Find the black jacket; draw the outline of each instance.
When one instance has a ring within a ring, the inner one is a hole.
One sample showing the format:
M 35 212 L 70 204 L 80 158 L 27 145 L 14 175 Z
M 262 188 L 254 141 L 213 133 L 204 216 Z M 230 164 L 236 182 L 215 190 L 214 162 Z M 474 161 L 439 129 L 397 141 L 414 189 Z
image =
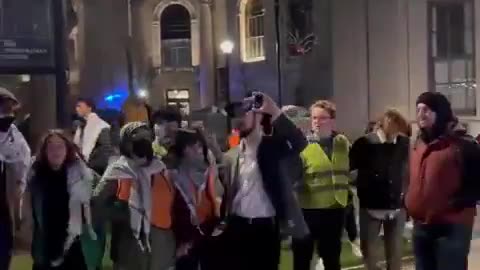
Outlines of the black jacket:
M 402 208 L 403 195 L 407 181 L 407 174 L 409 150 L 409 138 L 402 136 L 398 136 L 396 144 L 390 143 L 381 143 L 377 133 L 371 133 L 359 139 L 354 143 L 350 152 L 350 164 L 351 170 L 358 170 L 357 185 L 360 207 L 366 209 L 397 209 Z
M 106 128 L 101 131 L 98 137 L 95 146 L 90 155 L 88 162 L 88 166 L 94 170 L 98 174 L 102 175 L 106 168 L 107 168 L 110 157 L 114 155 L 114 149 L 111 140 L 110 128 Z

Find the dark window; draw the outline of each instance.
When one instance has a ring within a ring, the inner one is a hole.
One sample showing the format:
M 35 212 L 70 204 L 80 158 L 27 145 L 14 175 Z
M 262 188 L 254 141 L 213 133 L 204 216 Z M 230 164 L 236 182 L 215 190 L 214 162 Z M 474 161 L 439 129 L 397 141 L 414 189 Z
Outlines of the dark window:
M 161 18 L 161 36 L 162 40 L 173 39 L 190 39 L 191 33 L 190 15 L 187 9 L 181 5 L 174 4 L 167 7 L 163 12 Z
M 436 29 L 437 57 L 443 57 L 459 55 L 463 55 L 466 53 L 465 46 L 465 9 L 463 4 L 443 4 L 435 6 L 436 16 Z
M 165 67 L 180 68 L 192 67 L 191 46 L 191 25 L 189 12 L 183 5 L 174 4 L 167 7 L 163 12 L 161 18 L 161 26 L 162 54 L 163 64 Z
M 466 0 L 465 1 L 445 2 L 431 2 L 429 14 L 430 20 L 430 79 L 433 90 L 445 94 L 450 100 L 457 113 L 461 114 L 476 115 L 476 88 L 474 38 L 473 34 L 474 22 L 472 1 Z

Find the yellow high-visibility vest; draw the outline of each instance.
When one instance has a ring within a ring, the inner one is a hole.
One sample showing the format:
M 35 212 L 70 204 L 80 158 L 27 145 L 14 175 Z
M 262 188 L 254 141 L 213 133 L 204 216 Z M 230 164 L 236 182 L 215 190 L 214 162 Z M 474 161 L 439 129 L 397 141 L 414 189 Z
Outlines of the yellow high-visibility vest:
M 350 145 L 348 139 L 342 135 L 337 135 L 334 139 L 331 160 L 317 142 L 310 143 L 301 154 L 304 166 L 304 188 L 299 192 L 298 196 L 301 207 L 305 209 L 321 209 L 347 207 L 348 199 L 350 177 L 349 168 L 349 151 Z

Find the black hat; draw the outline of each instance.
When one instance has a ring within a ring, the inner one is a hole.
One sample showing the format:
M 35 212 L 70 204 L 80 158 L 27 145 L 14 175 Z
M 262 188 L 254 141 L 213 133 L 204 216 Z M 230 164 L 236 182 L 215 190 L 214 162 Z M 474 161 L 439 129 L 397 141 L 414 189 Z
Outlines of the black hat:
M 449 122 L 455 120 L 455 117 L 453 112 L 449 101 L 443 94 L 436 92 L 425 92 L 418 97 L 416 104 L 424 104 L 437 114 L 437 120 L 444 122 Z

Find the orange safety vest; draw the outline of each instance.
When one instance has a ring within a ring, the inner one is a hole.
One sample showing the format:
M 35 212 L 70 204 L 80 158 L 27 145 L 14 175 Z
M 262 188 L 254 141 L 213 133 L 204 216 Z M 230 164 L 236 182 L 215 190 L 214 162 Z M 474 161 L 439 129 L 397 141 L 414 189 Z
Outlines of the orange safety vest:
M 152 210 L 151 224 L 156 227 L 163 229 L 170 229 L 172 224 L 172 208 L 174 197 L 174 189 L 170 181 L 167 176 L 163 173 L 159 173 L 153 176 L 152 188 L 151 192 L 152 206 L 151 212 Z M 132 179 L 119 179 L 119 183 L 117 193 L 117 199 L 128 202 L 129 201 L 132 183 Z
M 239 136 L 238 132 L 236 132 L 232 133 L 229 137 L 229 145 L 230 149 L 234 148 L 240 144 L 240 134 Z
M 209 168 L 207 183 L 206 189 L 197 196 L 202 199 L 196 201 L 201 201 L 196 207 L 197 214 L 200 224 L 201 224 L 207 220 L 212 217 L 220 217 L 220 204 L 217 202 L 216 197 L 215 185 L 216 177 L 213 168 Z M 197 193 L 198 192 L 192 182 L 192 188 L 193 192 Z

